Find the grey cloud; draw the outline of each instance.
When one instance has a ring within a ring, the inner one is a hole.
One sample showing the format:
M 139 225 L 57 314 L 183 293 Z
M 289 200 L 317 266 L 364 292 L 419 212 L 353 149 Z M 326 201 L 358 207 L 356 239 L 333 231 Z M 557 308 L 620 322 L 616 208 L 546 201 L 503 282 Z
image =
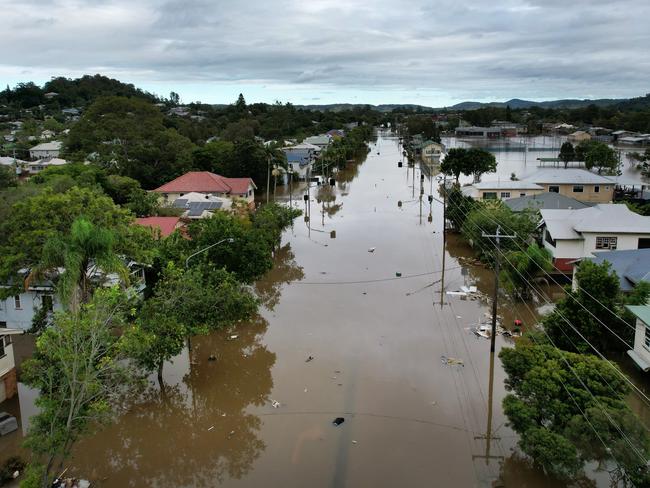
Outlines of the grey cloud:
M 356 90 L 362 100 L 364 91 L 402 92 L 422 98 L 433 92 L 459 98 L 546 98 L 572 96 L 631 96 L 645 93 L 650 72 L 650 30 L 647 26 L 650 4 L 647 0 L 572 0 L 475 0 L 471 1 L 383 0 L 219 0 L 138 0 L 5 0 L 5 26 L 0 33 L 0 42 L 7 47 L 0 62 L 2 75 L 49 71 L 52 75 L 89 72 L 100 66 L 108 75 L 122 75 L 135 82 L 238 82 L 307 87 L 313 85 L 317 95 L 326 90 Z

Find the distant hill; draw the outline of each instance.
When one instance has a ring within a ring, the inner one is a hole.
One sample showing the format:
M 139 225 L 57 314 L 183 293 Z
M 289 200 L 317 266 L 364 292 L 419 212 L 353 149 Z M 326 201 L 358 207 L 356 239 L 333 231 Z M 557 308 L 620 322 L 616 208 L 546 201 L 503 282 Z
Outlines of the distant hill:
M 613 105 L 628 101 L 628 99 L 566 99 L 540 102 L 518 99 L 515 98 L 504 102 L 486 102 L 488 103 L 470 101 L 458 103 L 448 108 L 455 110 L 471 110 L 486 107 L 493 107 L 504 108 L 509 105 L 512 109 L 524 109 L 532 107 L 553 108 L 581 108 L 593 104 L 601 107 Z
M 410 104 L 382 104 L 378 105 L 364 104 L 357 104 L 344 103 L 340 104 L 328 104 L 296 105 L 296 108 L 318 111 L 331 111 L 335 112 L 347 110 L 363 109 L 367 107 L 382 112 L 390 112 L 396 109 L 423 110 L 432 110 L 432 108 L 420 105 Z

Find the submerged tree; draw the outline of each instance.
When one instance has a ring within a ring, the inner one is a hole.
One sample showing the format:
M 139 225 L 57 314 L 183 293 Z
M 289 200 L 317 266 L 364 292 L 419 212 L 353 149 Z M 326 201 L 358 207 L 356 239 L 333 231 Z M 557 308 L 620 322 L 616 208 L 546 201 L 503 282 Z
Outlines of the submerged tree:
M 23 381 L 40 392 L 35 402 L 40 412 L 32 417 L 29 432 L 25 444 L 34 454 L 32 474 L 38 474 L 38 486 L 45 488 L 51 486 L 51 473 L 58 461 L 60 466 L 68 456 L 75 442 L 92 427 L 111 418 L 122 394 L 126 393 L 135 376 L 126 359 L 122 340 L 115 331 L 125 326 L 130 307 L 128 298 L 117 289 L 101 289 L 94 296 L 91 302 L 84 304 L 78 312 L 57 312 L 52 326 L 46 329 L 37 341 L 34 357 L 25 363 Z
M 573 145 L 570 141 L 565 141 L 562 145 L 560 149 L 559 158 L 564 164 L 565 170 L 567 167 L 569 162 L 573 161 L 576 157 L 575 150 Z
M 566 480 L 574 479 L 581 475 L 584 463 L 594 461 L 604 464 L 614 479 L 628 486 L 648 486 L 650 475 L 645 460 L 650 454 L 650 437 L 638 418 L 634 415 L 625 402 L 628 386 L 615 366 L 592 355 L 570 353 L 540 342 L 536 344 L 525 338 L 516 342 L 515 348 L 503 348 L 499 355 L 507 375 L 506 388 L 510 393 L 503 399 L 503 408 L 511 426 L 520 436 L 519 447 L 548 473 Z
M 551 254 L 548 250 L 533 243 L 523 250 L 517 250 L 509 252 L 506 256 L 505 262 L 502 262 L 503 270 L 501 274 L 501 280 L 505 282 L 506 288 L 516 297 L 522 300 L 530 299 L 536 282 L 545 274 L 551 271 L 553 267 L 551 258 Z

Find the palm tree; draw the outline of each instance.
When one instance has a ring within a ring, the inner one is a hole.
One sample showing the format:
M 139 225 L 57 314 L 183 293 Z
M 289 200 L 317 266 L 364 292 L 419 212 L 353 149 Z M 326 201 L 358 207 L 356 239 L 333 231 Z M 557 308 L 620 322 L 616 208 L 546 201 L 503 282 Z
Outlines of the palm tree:
M 74 221 L 69 234 L 65 236 L 58 236 L 48 239 L 44 245 L 41 263 L 34 269 L 28 278 L 28 282 L 50 272 L 63 268 L 57 283 L 57 291 L 63 303 L 68 305 L 70 309 L 74 311 L 78 310 L 79 305 L 90 301 L 94 289 L 106 282 L 108 273 L 117 273 L 124 283 L 128 281 L 128 269 L 114 251 L 115 235 L 108 229 L 99 227 L 81 216 Z
M 269 202 L 270 184 L 270 176 L 273 175 L 274 179 L 274 184 L 273 193 L 275 199 L 275 192 L 277 184 L 277 176 L 281 173 L 281 169 L 287 170 L 288 166 L 285 154 L 281 150 L 281 149 L 273 143 L 265 147 L 265 152 L 267 160 L 267 203 Z

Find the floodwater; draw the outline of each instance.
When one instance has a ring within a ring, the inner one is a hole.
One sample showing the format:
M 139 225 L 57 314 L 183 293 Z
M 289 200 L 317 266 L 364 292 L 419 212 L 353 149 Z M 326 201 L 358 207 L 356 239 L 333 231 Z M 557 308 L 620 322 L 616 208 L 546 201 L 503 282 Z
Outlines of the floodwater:
M 402 158 L 397 139 L 383 131 L 366 157 L 338 173 L 335 187 L 309 189 L 310 202 L 303 201 L 304 188 L 295 184 L 292 203 L 310 214 L 310 223 L 299 217 L 285 234 L 276 258 L 276 267 L 254 286 L 265 304 L 257 318 L 249 323 L 193 340 L 191 348 L 165 367 L 166 391 L 163 395 L 155 385 L 112 424 L 79 441 L 68 464 L 69 472 L 92 480 L 100 487 L 345 487 L 439 486 L 444 487 L 559 487 L 565 485 L 546 477 L 516 453 L 516 437 L 507 426 L 501 407 L 504 375 L 498 357 L 493 360 L 493 391 L 490 397 L 490 340 L 474 336 L 468 328 L 485 319 L 493 284 L 493 273 L 472 263 L 470 248 L 452 234 L 443 250 L 442 204 L 425 199 L 430 193 L 439 198 L 431 172 L 396 164 Z M 534 324 L 537 304 L 521 305 L 502 299 L 499 312 L 506 327 L 517 318 Z M 464 285 L 476 285 L 483 296 L 475 300 L 445 294 Z M 496 337 L 497 351 L 511 344 L 505 336 Z M 418 200 L 423 173 L 424 200 Z M 339 416 L 345 421 L 337 427 L 331 422 Z M 442 357 L 453 358 L 452 364 L 444 364 Z

